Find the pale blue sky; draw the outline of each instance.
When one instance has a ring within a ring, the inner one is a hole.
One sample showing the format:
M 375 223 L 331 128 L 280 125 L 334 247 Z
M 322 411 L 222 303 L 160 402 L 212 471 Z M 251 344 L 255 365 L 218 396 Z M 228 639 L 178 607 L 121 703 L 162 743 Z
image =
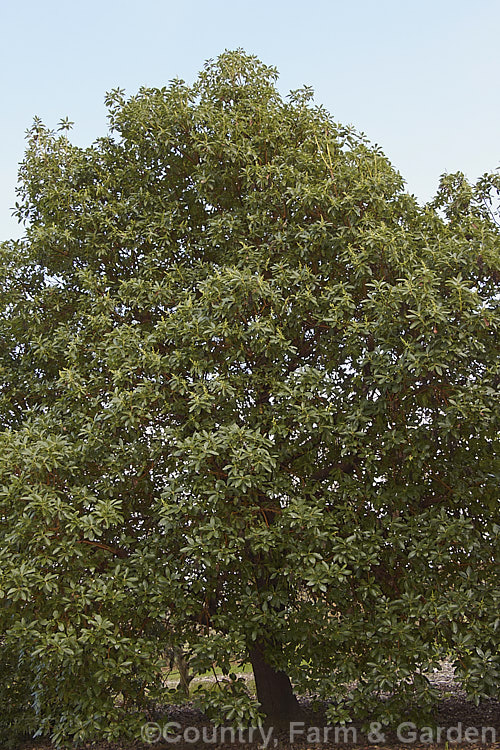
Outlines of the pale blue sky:
M 462 169 L 471 179 L 500 166 L 500 0 L 384 0 L 318 1 L 280 0 L 172 2 L 168 0 L 87 0 L 78 4 L 68 0 L 4 0 L 0 11 L 2 98 L 2 137 L 0 141 L 0 239 L 20 236 L 22 232 L 11 215 L 18 162 L 23 158 L 25 132 L 36 114 L 51 128 L 65 115 L 75 122 L 71 139 L 84 146 L 107 131 L 104 92 L 118 86 L 132 94 L 142 85 L 160 87 L 176 76 L 191 82 L 207 58 L 214 58 L 225 49 L 241 47 L 280 69 L 279 87 L 283 94 L 306 83 L 316 90 L 316 102 L 324 105 L 339 122 L 354 125 L 382 148 L 407 181 L 408 190 L 424 202 L 432 196 L 441 173 Z

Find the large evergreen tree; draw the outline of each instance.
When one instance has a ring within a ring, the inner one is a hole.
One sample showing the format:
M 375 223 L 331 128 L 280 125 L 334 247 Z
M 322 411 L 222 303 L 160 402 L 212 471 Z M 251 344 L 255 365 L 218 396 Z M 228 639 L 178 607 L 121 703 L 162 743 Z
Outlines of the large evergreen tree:
M 382 152 L 313 104 L 307 88 L 282 99 L 275 86 L 276 72 L 242 52 L 226 53 L 206 66 L 193 87 L 178 80 L 163 89 L 143 89 L 127 100 L 119 90 L 108 95 L 110 134 L 84 149 L 71 145 L 64 128 L 57 134 L 35 121 L 22 167 L 17 212 L 26 227 L 25 240 L 3 244 L 0 385 L 0 650 L 2 718 L 7 726 L 36 729 L 56 739 L 100 737 L 135 731 L 149 702 L 166 700 L 164 661 L 173 648 L 188 649 L 193 670 L 219 667 L 229 677 L 200 700 L 210 711 L 226 721 L 256 721 L 258 710 L 277 721 L 298 716 L 295 694 L 308 690 L 332 701 L 331 718 L 338 721 L 355 714 L 392 722 L 409 703 L 423 711 L 434 695 L 423 673 L 450 654 L 471 697 L 499 694 L 498 463 L 494 453 L 498 430 L 499 228 L 494 208 L 500 180 L 490 174 L 471 187 L 460 173 L 443 178 L 434 204 L 420 208 Z M 230 673 L 233 659 L 252 662 L 259 704 Z

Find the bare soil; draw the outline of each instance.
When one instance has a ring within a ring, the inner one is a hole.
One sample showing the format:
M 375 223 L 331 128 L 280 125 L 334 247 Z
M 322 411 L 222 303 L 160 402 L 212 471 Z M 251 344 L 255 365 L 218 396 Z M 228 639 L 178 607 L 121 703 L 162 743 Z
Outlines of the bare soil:
M 482 750 L 500 750 L 500 700 L 485 700 L 478 706 L 467 699 L 465 693 L 455 681 L 451 665 L 443 662 L 441 670 L 430 677 L 431 682 L 438 688 L 441 694 L 435 717 L 436 725 L 441 728 L 440 742 L 430 740 L 415 729 L 416 738 L 411 735 L 411 729 L 405 731 L 403 741 L 395 733 L 382 730 L 379 735 L 367 736 L 361 730 L 361 725 L 355 722 L 351 725 L 355 731 L 347 736 L 339 732 L 335 737 L 335 728 L 324 731 L 329 726 L 323 711 L 313 711 L 311 701 L 306 698 L 299 699 L 304 714 L 300 719 L 304 724 L 291 742 L 289 727 L 279 729 L 273 728 L 271 735 L 261 735 L 256 729 L 251 742 L 248 737 L 238 738 L 233 742 L 214 733 L 215 729 L 202 712 L 196 709 L 192 702 L 169 707 L 153 718 L 161 728 L 168 722 L 176 722 L 175 733 L 180 737 L 177 742 L 155 741 L 151 743 L 138 741 L 125 743 L 115 743 L 101 742 L 82 745 L 72 750 L 198 750 L 205 748 L 223 748 L 227 750 L 302 750 L 331 750 L 331 748 L 361 750 L 367 749 L 378 750 L 405 748 L 412 750 L 430 750 L 434 748 L 460 750 L 478 748 Z M 54 750 L 53 746 L 31 741 L 20 746 L 18 750 Z M 190 727 L 185 739 L 184 731 Z M 248 679 L 250 675 L 241 675 Z M 209 741 L 203 741 L 204 735 Z

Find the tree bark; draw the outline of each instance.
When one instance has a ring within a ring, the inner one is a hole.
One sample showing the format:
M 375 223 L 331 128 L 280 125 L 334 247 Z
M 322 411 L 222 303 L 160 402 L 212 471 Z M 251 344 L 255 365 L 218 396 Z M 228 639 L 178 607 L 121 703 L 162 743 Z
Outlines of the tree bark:
M 299 718 L 301 713 L 301 709 L 292 687 L 289 677 L 285 672 L 276 670 L 268 663 L 262 643 L 256 642 L 249 651 L 249 656 L 252 666 L 256 685 L 257 697 L 268 722 L 276 724 L 283 724 Z

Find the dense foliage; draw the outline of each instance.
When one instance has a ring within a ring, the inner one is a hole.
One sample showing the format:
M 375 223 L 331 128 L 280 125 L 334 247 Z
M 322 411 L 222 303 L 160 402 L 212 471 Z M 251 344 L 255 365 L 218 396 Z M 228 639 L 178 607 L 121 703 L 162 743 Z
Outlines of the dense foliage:
M 143 89 L 127 100 L 119 90 L 108 95 L 110 134 L 84 149 L 70 144 L 64 121 L 56 134 L 35 121 L 20 174 L 18 216 L 26 225 L 25 240 L 2 245 L 2 303 L 0 323 L 0 624 L 1 718 L 6 736 L 38 730 L 56 741 L 135 734 L 149 706 L 170 700 L 163 678 L 167 656 L 181 647 L 195 673 L 216 666 L 228 675 L 217 690 L 198 694 L 200 703 L 222 721 L 257 721 L 260 710 L 272 718 L 289 718 L 297 708 L 290 686 L 330 700 L 332 721 L 358 716 L 389 722 L 425 713 L 434 696 L 424 673 L 449 655 L 472 698 L 499 694 L 500 607 L 498 469 L 495 448 L 498 433 L 500 236 L 495 203 L 500 187 L 499 175 L 485 175 L 474 187 L 460 174 L 444 176 L 434 203 L 421 208 L 381 151 L 313 105 L 308 88 L 282 99 L 275 86 L 276 72 L 241 52 L 227 53 L 207 65 L 192 87 L 177 79 L 164 89 Z M 253 663 L 261 707 L 230 672 L 235 659 Z

